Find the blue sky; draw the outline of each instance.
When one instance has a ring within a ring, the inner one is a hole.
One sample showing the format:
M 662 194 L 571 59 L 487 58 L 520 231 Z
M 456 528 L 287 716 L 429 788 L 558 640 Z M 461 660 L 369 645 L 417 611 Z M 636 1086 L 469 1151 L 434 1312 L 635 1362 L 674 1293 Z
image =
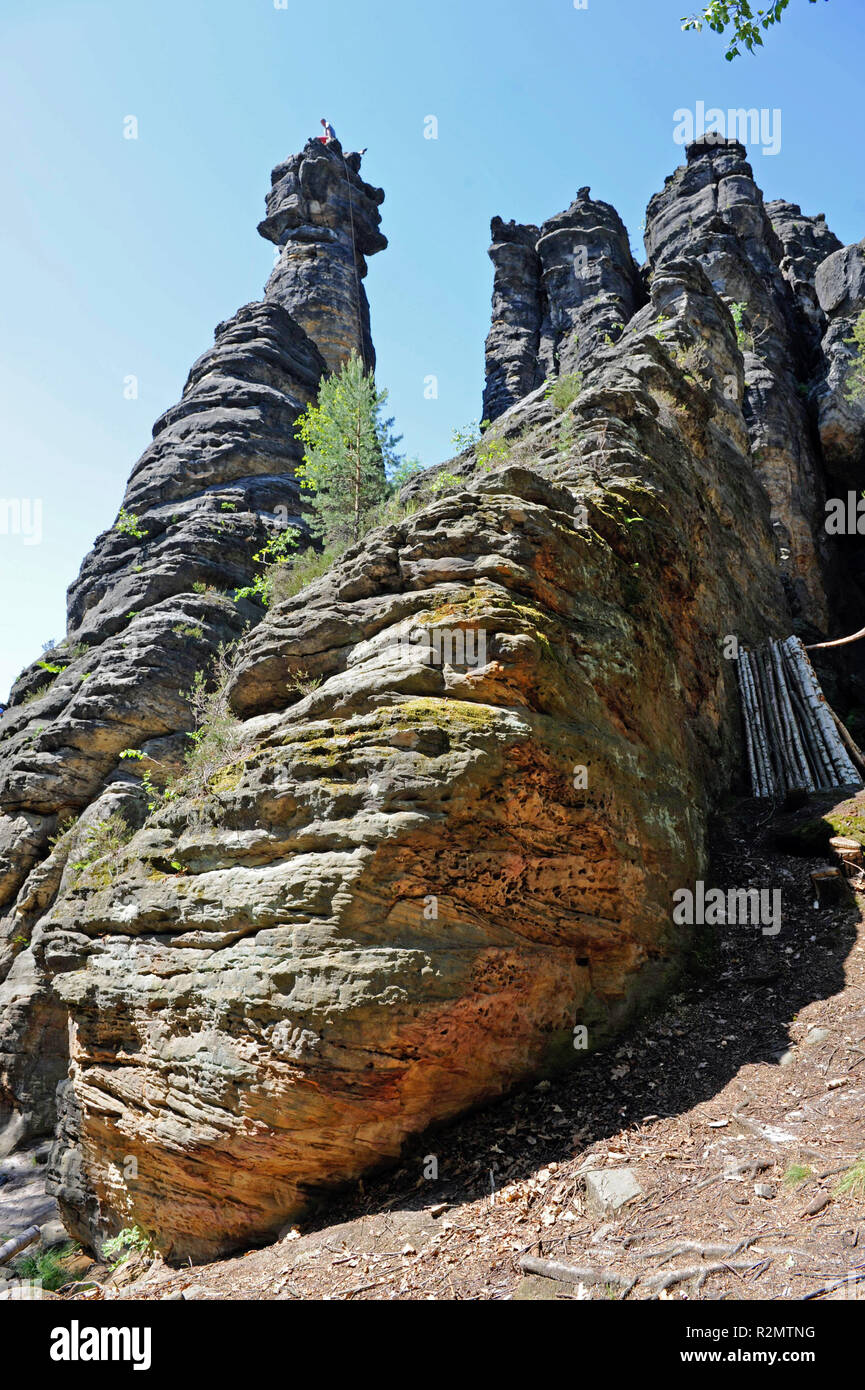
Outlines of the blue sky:
M 0 699 L 21 667 L 65 631 L 65 591 L 96 534 L 114 521 L 130 467 L 149 441 L 152 420 L 178 398 L 190 364 L 210 344 L 215 324 L 261 293 L 273 251 L 256 233 L 272 165 L 301 146 L 327 115 L 347 149 L 368 146 L 363 175 L 386 190 L 382 224 L 391 246 L 371 261 L 368 284 L 379 371 L 407 451 L 430 463 L 449 454 L 450 430 L 478 417 L 492 276 L 487 250 L 491 215 L 538 222 L 567 206 L 581 185 L 618 207 L 641 259 L 645 203 L 683 156 L 673 139 L 673 111 L 696 106 L 781 108 L 783 137 L 778 155 L 753 151 L 754 174 L 768 197 L 786 196 L 809 213 L 822 212 L 844 243 L 865 236 L 859 94 L 865 49 L 862 0 L 794 1 L 759 55 L 725 63 L 720 37 L 680 33 L 679 18 L 696 0 L 563 0 L 365 0 L 211 0 L 5 0 L 0 25 L 6 72 L 0 99 L 4 211 L 0 226 L 0 498 L 42 499 L 42 543 L 0 532 Z M 124 117 L 138 118 L 139 139 L 123 139 Z M 424 399 L 424 378 L 439 377 L 439 399 Z M 423 139 L 428 115 L 438 118 L 438 140 Z M 124 379 L 138 378 L 138 399 L 124 397 Z

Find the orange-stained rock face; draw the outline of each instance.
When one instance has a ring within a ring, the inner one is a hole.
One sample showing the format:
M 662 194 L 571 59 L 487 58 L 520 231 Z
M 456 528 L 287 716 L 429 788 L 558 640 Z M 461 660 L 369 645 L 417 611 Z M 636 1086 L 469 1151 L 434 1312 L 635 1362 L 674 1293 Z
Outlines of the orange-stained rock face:
M 171 1258 L 203 1257 L 269 1239 L 318 1197 L 397 1156 L 405 1139 L 519 1083 L 580 1060 L 576 1040 L 595 1048 L 675 974 L 685 941 L 672 920 L 673 893 L 704 874 L 707 813 L 742 759 L 731 639 L 747 643 L 790 632 L 794 613 L 819 622 L 826 606 L 817 518 L 823 478 L 786 349 L 801 317 L 814 354 L 824 313 L 811 289 L 823 233 L 801 246 L 784 204 L 785 260 L 737 148 L 695 153 L 649 208 L 650 303 L 613 211 L 582 193 L 537 253 L 529 228 L 502 231 L 496 294 L 503 318 L 490 349 L 499 419 L 480 445 L 451 463 L 437 491 L 430 470 L 404 488 L 402 518 L 372 532 L 309 587 L 266 612 L 218 591 L 250 583 L 254 555 L 281 512 L 297 521 L 295 421 L 323 373 L 359 347 L 371 361 L 362 259 L 380 248 L 379 191 L 360 181 L 357 157 L 314 144 L 276 169 L 262 232 L 282 249 L 264 299 L 223 324 L 133 474 L 126 500 L 132 523 L 101 538 L 71 592 L 68 664 L 45 691 L 35 663 L 20 680 L 0 730 L 0 1102 L 11 1136 L 52 1126 L 54 1082 L 63 1075 L 50 1180 L 71 1231 L 88 1244 L 136 1224 Z M 244 629 L 230 684 L 230 757 L 165 801 L 148 784 L 181 772 L 191 718 L 183 692 L 215 649 Z M 563 294 L 562 258 L 584 247 L 610 259 L 596 295 Z M 552 359 L 584 373 L 575 399 L 552 398 L 537 383 Z M 545 277 L 525 321 L 504 321 L 537 270 Z M 753 348 L 739 338 L 728 303 L 748 297 Z M 586 352 L 572 340 L 575 323 L 588 331 Z
M 705 814 L 736 753 L 734 670 L 721 654 L 727 632 L 753 640 L 786 620 L 766 503 L 743 452 L 746 433 L 735 390 L 742 391 L 732 322 L 700 271 L 673 265 L 655 279 L 654 298 L 564 417 L 541 395 L 504 419 L 520 459 L 488 472 L 465 465 L 462 483 L 349 551 L 326 577 L 278 607 L 248 636 L 231 694 L 247 752 L 202 798 L 171 801 L 123 848 L 107 882 L 85 875 L 42 921 L 45 948 L 59 954 L 53 986 L 72 1020 L 71 1068 L 51 1177 L 69 1225 L 86 1241 L 119 1224 L 139 1224 L 170 1257 L 201 1256 L 269 1238 L 318 1194 L 397 1156 L 406 1136 L 577 1058 L 573 1031 L 582 1024 L 595 1047 L 674 973 L 683 943 L 672 923 L 672 891 L 703 871 Z M 690 384 L 650 329 L 662 308 L 675 332 L 707 341 L 704 383 Z M 289 680 L 300 667 L 321 682 L 303 696 Z

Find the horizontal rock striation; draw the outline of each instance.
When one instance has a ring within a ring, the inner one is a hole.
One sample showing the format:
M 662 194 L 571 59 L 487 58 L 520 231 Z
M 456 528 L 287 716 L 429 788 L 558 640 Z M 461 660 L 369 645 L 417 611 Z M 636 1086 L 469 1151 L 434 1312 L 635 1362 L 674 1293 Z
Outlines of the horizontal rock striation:
M 360 155 L 344 155 L 338 140 L 325 144 L 313 138 L 300 154 L 293 155 L 273 170 L 266 217 L 259 225 L 259 233 L 282 250 L 267 285 L 266 295 L 286 308 L 321 350 L 329 371 L 334 371 L 355 351 L 373 371 L 375 359 L 369 323 L 369 307 L 362 281 L 367 273 L 366 257 L 386 248 L 388 242 L 380 230 L 379 208 L 384 198 L 383 191 L 364 182 L 359 175 Z
M 618 215 L 581 190 L 570 210 L 539 228 L 493 222 L 494 322 L 488 342 L 485 413 L 496 424 L 442 472 L 412 480 L 402 519 L 373 531 L 302 592 L 267 612 L 230 600 L 264 537 L 298 514 L 293 423 L 324 372 L 358 348 L 372 361 L 362 271 L 379 245 L 379 192 L 359 180 L 359 158 L 314 142 L 276 170 L 263 230 L 283 251 L 263 299 L 222 327 L 131 477 L 120 527 L 101 538 L 70 593 L 70 632 L 49 688 L 38 666 L 25 671 L 0 729 L 0 1103 L 9 1117 L 5 1142 L 56 1121 L 49 1180 L 71 1232 L 94 1247 L 122 1227 L 137 1224 L 170 1259 L 201 1258 L 269 1239 L 336 1188 L 397 1157 L 407 1137 L 577 1058 L 575 1029 L 595 1048 L 675 975 L 689 931 L 672 923 L 672 893 L 705 874 L 707 815 L 742 763 L 733 638 L 749 644 L 827 622 L 828 594 L 844 580 L 820 533 L 825 466 L 818 423 L 842 470 L 856 458 L 856 418 L 832 432 L 850 365 L 849 338 L 860 300 L 858 248 L 838 250 L 826 228 L 782 203 L 765 208 L 740 145 L 696 146 L 648 209 L 646 274 L 636 271 Z M 182 694 L 219 644 L 239 636 L 229 685 L 231 754 L 203 782 L 161 802 L 141 780 L 181 768 L 190 715 Z M 108 824 L 125 832 L 88 857 L 89 835 Z M 569 390 L 548 393 L 545 380 L 569 376 Z M 119 754 L 132 745 L 145 755 L 130 768 Z
M 483 418 L 493 421 L 548 378 L 580 372 L 600 344 L 619 335 L 645 297 L 622 220 L 609 204 L 591 199 L 588 187 L 580 189 L 569 209 L 537 227 L 492 219 L 492 243 L 489 253 L 494 265 L 492 323 L 486 346 L 486 381 L 483 404 Z
M 835 251 L 820 264 L 815 277 L 816 292 L 825 321 L 822 349 L 825 367 L 818 391 L 819 433 L 827 468 L 834 482 L 841 486 L 861 490 L 865 481 L 865 391 L 857 397 L 849 383 L 857 350 L 851 340 L 856 321 L 865 310 L 865 240 Z
M 803 214 L 799 205 L 780 200 L 774 200 L 764 204 L 772 227 L 782 246 L 781 272 L 793 291 L 810 330 L 808 341 L 812 351 L 818 350 L 825 330 L 825 317 L 820 305 L 815 281 L 818 268 L 825 259 L 841 247 L 841 243 L 826 225 L 825 215 L 810 216 Z
M 540 261 L 537 252 L 538 228 L 495 217 L 491 223 L 492 244 L 488 252 L 494 266 L 491 328 L 486 343 L 486 362 L 483 419 L 494 420 L 541 384 L 544 379 L 539 357 L 541 323 L 544 317 L 544 299 L 541 284 Z
M 809 354 L 802 332 L 802 310 L 781 268 L 784 250 L 772 226 L 743 147 L 735 140 L 719 144 L 706 141 L 688 147 L 686 163 L 648 203 L 646 240 L 651 274 L 668 259 L 686 255 L 702 264 L 719 295 L 742 308 L 740 341 L 745 365 L 745 411 L 749 425 L 754 466 L 769 498 L 794 614 L 816 631 L 825 632 L 829 622 L 823 504 L 824 486 L 823 471 L 804 397 L 810 370 Z
M 734 323 L 699 268 L 680 261 L 656 274 L 652 298 L 621 342 L 599 354 L 569 415 L 570 445 L 560 445 L 561 422 L 544 397 L 524 405 L 521 448 L 530 461 L 481 470 L 399 523 L 372 533 L 303 593 L 279 606 L 244 641 L 231 695 L 248 751 L 199 799 L 179 799 L 153 815 L 120 855 L 108 881 L 72 885 L 41 924 L 57 961 L 53 986 L 70 1013 L 71 1065 L 50 1179 L 70 1229 L 90 1243 L 119 1224 L 138 1223 L 171 1258 L 199 1258 L 269 1238 L 323 1193 L 396 1156 L 407 1136 L 575 1058 L 573 1028 L 584 1024 L 595 1047 L 674 973 L 683 941 L 671 918 L 671 890 L 704 870 L 706 808 L 728 778 L 737 743 L 733 665 L 721 654 L 724 633 L 755 639 L 788 624 L 766 500 L 750 464 Z M 651 331 L 659 315 L 704 352 L 702 382 L 690 381 Z M 302 668 L 322 682 L 302 695 L 291 679 Z
M 648 204 L 646 227 L 647 265 L 641 274 L 633 264 L 624 227 L 613 209 L 581 190 L 569 210 L 538 228 L 493 219 L 490 254 L 494 264 L 492 323 L 487 342 L 483 416 L 495 421 L 547 381 L 583 370 L 599 347 L 616 339 L 645 301 L 644 285 L 666 259 L 698 259 L 716 290 L 740 315 L 739 345 L 745 365 L 745 412 L 749 423 L 753 464 L 770 499 L 784 577 L 794 617 L 807 634 L 823 634 L 844 605 L 845 568 L 830 560 L 823 523 L 827 472 L 844 475 L 844 460 L 851 460 L 854 473 L 861 455 L 861 405 L 846 402 L 842 387 L 853 352 L 847 340 L 855 320 L 857 247 L 843 250 L 821 215 L 809 217 L 795 204 L 779 200 L 765 205 L 741 143 L 706 139 L 689 146 L 686 162 Z M 833 330 L 822 302 L 820 285 L 838 325 Z
M 254 579 L 256 551 L 283 526 L 303 526 L 295 467 L 303 455 L 294 434 L 297 416 L 314 398 L 327 365 L 323 352 L 287 309 L 290 274 L 285 269 L 259 302 L 246 305 L 216 329 L 214 344 L 192 367 L 180 401 L 156 420 L 152 442 L 132 470 L 117 524 L 98 538 L 68 593 L 68 628 L 64 641 L 21 673 L 0 723 L 0 1126 L 9 1121 L 13 1138 L 53 1123 L 53 1089 L 66 1070 L 66 1016 L 48 982 L 38 924 L 59 888 L 66 859 L 74 861 L 90 824 L 111 814 L 120 790 L 127 820 L 136 814 L 129 795 L 144 805 L 140 776 L 147 773 L 158 782 L 181 770 L 193 720 L 185 693 L 219 647 L 232 642 L 261 617 L 261 607 L 232 596 Z M 299 157 L 283 166 L 268 201 L 272 232 L 287 235 L 292 215 L 288 184 Z M 356 303 L 333 306 L 321 332 L 329 352 L 338 338 L 357 346 Z M 349 209 L 333 197 L 319 209 L 328 237 L 351 238 L 339 225 Z M 320 298 L 328 300 L 333 275 L 319 259 Z M 53 849 L 59 833 L 77 815 L 78 826 Z M 134 762 L 119 757 L 128 748 L 140 749 L 144 757 Z M 303 187 L 316 183 L 300 171 Z

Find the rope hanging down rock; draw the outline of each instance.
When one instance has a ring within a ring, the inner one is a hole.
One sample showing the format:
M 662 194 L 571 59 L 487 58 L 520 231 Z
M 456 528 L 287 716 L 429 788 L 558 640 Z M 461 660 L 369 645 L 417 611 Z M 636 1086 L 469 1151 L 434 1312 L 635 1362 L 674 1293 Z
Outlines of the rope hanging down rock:
M 753 794 L 758 797 L 780 797 L 793 790 L 815 791 L 863 783 L 865 757 L 827 702 L 801 640 L 794 636 L 782 641 L 772 641 L 757 649 L 740 652 L 737 666 L 747 752 Z

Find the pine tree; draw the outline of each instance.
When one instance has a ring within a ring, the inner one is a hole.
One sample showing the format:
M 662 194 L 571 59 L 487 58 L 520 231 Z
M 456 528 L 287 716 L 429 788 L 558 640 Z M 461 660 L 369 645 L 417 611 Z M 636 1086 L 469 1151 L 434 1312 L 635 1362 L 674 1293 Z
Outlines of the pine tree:
M 372 514 L 388 495 L 386 472 L 394 466 L 396 441 L 391 432 L 392 422 L 381 415 L 389 393 L 377 390 L 373 376 L 365 372 L 362 360 L 355 353 L 337 372 L 321 382 L 317 404 L 310 405 L 298 421 L 297 434 L 304 446 L 304 460 L 295 470 L 303 489 L 311 494 L 312 531 L 323 539 L 325 546 L 359 541 Z

